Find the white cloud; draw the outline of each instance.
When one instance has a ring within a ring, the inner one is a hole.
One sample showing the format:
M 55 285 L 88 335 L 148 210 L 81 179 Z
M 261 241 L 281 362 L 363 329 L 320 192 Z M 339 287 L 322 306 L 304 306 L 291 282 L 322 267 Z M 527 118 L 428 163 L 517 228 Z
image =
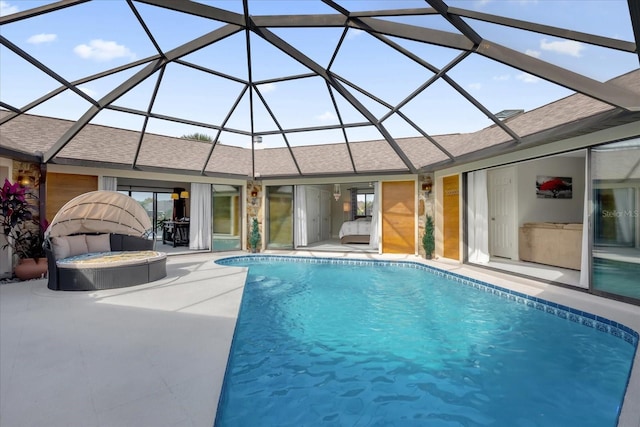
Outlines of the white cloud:
M 258 86 L 258 90 L 259 88 L 260 92 L 265 93 L 272 92 L 276 90 L 276 85 L 273 83 L 266 83 Z
M 536 50 L 528 49 L 525 52 L 525 54 L 533 57 L 538 58 L 541 56 L 541 52 Z
M 47 43 L 55 41 L 57 39 L 57 35 L 55 34 L 50 34 L 40 33 L 42 34 L 37 34 L 30 37 L 27 40 L 28 43 L 35 44 Z
M 337 120 L 337 117 L 332 113 L 328 111 L 327 111 L 322 114 L 315 117 L 317 119 L 324 122 L 333 121 Z
M 493 80 L 498 81 L 506 81 L 510 79 L 510 75 L 506 74 L 502 74 L 504 75 L 498 75 L 493 77 Z
M 362 35 L 366 32 L 358 29 L 350 28 L 347 34 L 346 39 L 354 39 L 361 36 Z
M 515 78 L 525 83 L 537 83 L 540 79 L 537 77 L 527 73 L 522 73 L 518 75 Z
M 482 88 L 482 84 L 480 83 L 472 83 L 468 85 L 469 88 L 473 90 L 480 90 Z
M 95 98 L 97 94 L 97 92 L 85 86 L 78 86 L 78 90 L 79 89 L 87 95 L 93 98 Z
M 547 41 L 547 39 L 542 39 L 540 43 L 540 48 L 544 50 L 576 57 L 580 57 L 582 52 L 585 48 L 584 44 L 574 41 L 570 40 L 562 41 Z
M 0 16 L 4 16 L 12 14 L 19 12 L 19 10 L 18 6 L 12 5 L 8 2 L 4 0 L 0 1 Z
M 537 4 L 539 0 L 508 0 L 508 3 L 513 3 L 523 5 L 533 4 Z M 481 7 L 489 4 L 490 3 L 494 3 L 494 0 L 476 0 L 476 5 Z
M 99 39 L 95 39 L 90 41 L 88 45 L 84 44 L 79 45 L 74 48 L 75 53 L 82 58 L 87 59 L 92 59 L 98 61 L 108 61 L 116 58 L 125 57 L 132 59 L 135 59 L 135 54 L 128 49 L 128 48 L 113 41 L 106 41 Z

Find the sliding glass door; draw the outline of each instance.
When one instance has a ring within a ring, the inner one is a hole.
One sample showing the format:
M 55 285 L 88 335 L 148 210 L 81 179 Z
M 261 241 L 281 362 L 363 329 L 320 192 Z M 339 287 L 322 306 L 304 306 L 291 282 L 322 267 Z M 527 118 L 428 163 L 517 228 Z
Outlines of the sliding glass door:
M 267 235 L 267 248 L 272 249 L 293 249 L 293 186 L 287 185 L 285 186 L 279 186 L 267 187 L 267 221 L 268 226 Z
M 601 146 L 592 149 L 591 165 L 592 169 L 593 207 L 593 262 L 592 289 L 597 292 L 604 292 L 640 301 L 640 223 L 640 138 Z
M 165 220 L 171 220 L 173 211 L 173 201 L 171 198 L 171 193 L 167 192 L 137 191 L 127 190 L 121 190 L 120 193 L 128 195 L 138 202 L 146 211 L 149 216 L 153 229 L 153 239 L 160 240 L 162 236 L 162 229 Z
M 241 250 L 241 226 L 242 222 L 241 217 L 241 191 L 240 187 L 228 185 L 212 185 L 212 226 L 213 234 L 212 238 L 213 246 L 213 251 L 220 251 Z

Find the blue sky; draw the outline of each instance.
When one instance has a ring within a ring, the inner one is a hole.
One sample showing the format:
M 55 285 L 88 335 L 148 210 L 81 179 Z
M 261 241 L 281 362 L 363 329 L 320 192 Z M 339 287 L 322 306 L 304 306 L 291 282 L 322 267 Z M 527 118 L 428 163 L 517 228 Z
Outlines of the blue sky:
M 0 29 L 2 35 L 67 80 L 72 81 L 155 54 L 156 50 L 124 0 L 98 0 L 26 20 L 3 25 Z M 385 102 L 379 103 L 357 93 L 358 100 L 380 120 L 392 106 L 397 106 L 434 74 L 364 32 L 350 30 L 331 69 Z M 633 42 L 626 0 L 513 0 L 449 0 L 449 6 L 496 14 Z M 543 35 L 467 20 L 482 37 L 515 50 L 601 81 L 607 80 L 638 67 L 637 56 Z M 572 92 L 518 70 L 473 54 L 448 73 L 459 85 L 493 112 L 517 108 L 530 110 L 571 94 Z M 221 124 L 242 89 L 242 84 L 171 63 L 167 68 L 152 112 L 202 122 Z M 314 78 L 264 84 L 259 87 L 271 113 L 254 94 L 256 132 L 268 132 L 283 128 L 311 127 L 337 123 L 338 119 L 323 78 Z M 493 123 L 444 81 L 439 80 L 401 108 L 402 112 L 431 135 L 476 131 Z M 19 109 L 60 85 L 3 46 L 0 50 L 0 100 Z M 134 4 L 165 52 L 220 27 L 222 23 L 169 11 L 139 3 Z M 187 56 L 183 60 L 247 80 L 245 36 L 242 32 Z M 341 35 L 341 29 L 293 29 L 273 28 L 273 32 L 322 66 L 327 66 Z M 309 73 L 308 69 L 256 36 L 251 35 L 253 81 L 263 81 L 287 75 Z M 336 13 L 320 1 L 254 1 L 249 2 L 251 15 L 280 14 Z M 76 120 L 88 109 L 90 103 L 74 93 L 67 91 L 33 109 L 31 113 Z M 460 53 L 456 50 L 399 39 L 392 40 L 440 69 Z M 81 90 L 95 99 L 100 99 L 141 68 L 137 68 L 80 85 Z M 142 110 L 147 110 L 156 80 L 153 76 L 116 101 L 115 105 Z M 428 6 L 424 1 L 345 1 L 338 2 L 351 11 Z M 147 131 L 176 136 L 197 132 L 215 135 L 215 130 L 151 119 Z M 92 123 L 140 130 L 142 118 L 106 110 L 94 118 Z M 332 131 L 289 134 L 291 145 L 344 142 L 342 132 Z M 399 22 L 451 32 L 457 31 L 440 16 L 395 18 Z M 246 94 L 227 123 L 228 128 L 249 130 L 248 99 Z M 418 136 L 417 131 L 395 114 L 382 123 L 395 137 Z M 51 1 L 0 0 L 0 14 L 4 16 L 45 4 Z M 364 117 L 340 97 L 336 98 L 344 122 L 364 122 Z M 372 127 L 348 130 L 349 140 L 381 139 L 380 134 Z M 238 12 L 242 11 L 241 0 L 202 1 L 206 4 Z M 223 143 L 246 146 L 249 139 L 244 135 L 224 132 L 220 138 Z M 266 135 L 264 147 L 285 146 L 282 137 Z

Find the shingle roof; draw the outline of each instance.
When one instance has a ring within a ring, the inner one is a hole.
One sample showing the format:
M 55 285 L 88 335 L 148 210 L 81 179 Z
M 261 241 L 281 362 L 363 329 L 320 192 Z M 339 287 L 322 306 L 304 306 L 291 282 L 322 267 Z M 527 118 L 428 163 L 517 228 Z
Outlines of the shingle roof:
M 53 161 L 82 164 L 100 163 L 110 166 L 131 167 L 140 136 L 140 132 L 90 124 L 85 127 L 61 150 Z M 616 111 L 616 108 L 578 93 L 512 118 L 508 124 L 523 138 L 551 129 L 557 128 L 608 112 Z M 147 133 L 143 139 L 136 166 L 199 173 L 213 144 L 206 142 L 151 134 Z M 22 114 L 0 125 L 0 146 L 30 153 L 45 152 L 73 125 L 72 121 L 26 114 Z M 302 174 L 307 176 L 330 175 L 349 175 L 354 173 L 345 144 L 326 144 L 295 147 L 291 149 Z M 349 143 L 357 173 L 410 172 L 394 151 L 384 140 Z M 454 157 L 477 152 L 514 140 L 500 128 L 495 125 L 475 132 L 464 134 L 438 135 L 431 137 Z M 252 176 L 251 150 L 217 143 L 203 173 L 213 175 Z M 397 138 L 397 144 L 417 169 L 422 169 L 453 162 L 445 153 L 434 146 L 426 137 Z M 255 151 L 256 172 L 261 178 L 295 176 L 300 175 L 287 148 L 271 148 Z M 640 96 L 640 69 L 612 80 L 613 84 Z M 0 119 L 11 113 L 5 110 L 0 110 Z M 629 120 L 640 121 L 637 113 Z M 606 126 L 604 122 L 597 124 L 598 128 Z

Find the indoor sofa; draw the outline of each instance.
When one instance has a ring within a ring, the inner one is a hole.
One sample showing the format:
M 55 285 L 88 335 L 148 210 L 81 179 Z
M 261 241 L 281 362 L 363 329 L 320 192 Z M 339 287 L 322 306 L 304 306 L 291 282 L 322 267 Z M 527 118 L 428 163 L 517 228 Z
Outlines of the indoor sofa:
M 519 230 L 519 256 L 520 260 L 577 270 L 581 269 L 582 235 L 583 223 L 562 223 L 539 222 L 535 223 L 524 223 Z

